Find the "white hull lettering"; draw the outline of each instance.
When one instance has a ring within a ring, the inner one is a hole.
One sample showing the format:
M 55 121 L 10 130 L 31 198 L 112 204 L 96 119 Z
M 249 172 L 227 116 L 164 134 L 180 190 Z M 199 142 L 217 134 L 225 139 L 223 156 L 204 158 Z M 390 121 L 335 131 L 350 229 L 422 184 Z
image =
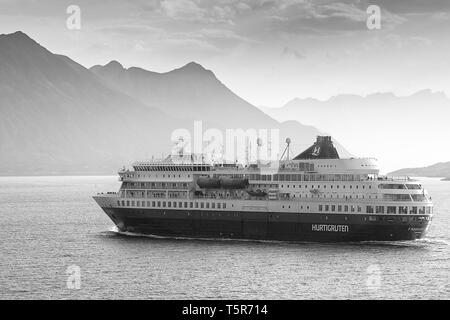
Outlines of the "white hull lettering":
M 336 225 L 316 224 L 312 224 L 312 231 L 323 232 L 349 232 L 349 229 L 348 225 Z

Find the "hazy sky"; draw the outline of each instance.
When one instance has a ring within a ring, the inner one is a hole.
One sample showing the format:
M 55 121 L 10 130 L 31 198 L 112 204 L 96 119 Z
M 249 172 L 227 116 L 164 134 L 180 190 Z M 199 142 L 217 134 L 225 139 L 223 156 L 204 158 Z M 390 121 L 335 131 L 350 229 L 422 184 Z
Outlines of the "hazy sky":
M 450 0 L 444 0 L 266 0 L 104 0 L 0 0 L 0 34 L 21 30 L 52 51 L 66 55 L 87 67 L 97 64 L 104 64 L 113 59 L 120 61 L 125 67 L 138 66 L 151 70 L 163 72 L 196 60 L 214 73 L 232 90 L 255 105 L 279 106 L 295 97 L 312 97 L 323 99 L 341 93 L 365 94 L 382 91 L 392 91 L 400 95 L 426 88 L 450 93 Z M 381 30 L 369 30 L 365 24 L 368 17 L 366 10 L 371 3 L 381 6 Z M 66 27 L 67 7 L 73 3 L 81 8 L 81 30 L 70 30 Z

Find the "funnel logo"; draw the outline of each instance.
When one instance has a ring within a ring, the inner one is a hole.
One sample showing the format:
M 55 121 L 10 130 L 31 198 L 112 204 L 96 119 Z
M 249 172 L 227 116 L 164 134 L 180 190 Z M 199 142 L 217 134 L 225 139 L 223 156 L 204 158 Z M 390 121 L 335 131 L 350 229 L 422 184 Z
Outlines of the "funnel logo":
M 319 156 L 320 152 L 320 148 L 321 150 L 320 146 L 316 146 L 313 151 L 312 154 L 314 156 Z

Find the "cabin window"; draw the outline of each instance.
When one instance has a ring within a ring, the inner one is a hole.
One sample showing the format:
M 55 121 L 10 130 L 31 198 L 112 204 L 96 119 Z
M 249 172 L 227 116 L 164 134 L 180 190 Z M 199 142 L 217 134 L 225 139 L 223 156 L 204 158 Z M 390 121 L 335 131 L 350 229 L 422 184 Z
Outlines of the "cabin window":
M 388 206 L 387 209 L 387 214 L 396 214 L 396 207 L 394 206 Z
M 204 208 L 204 203 L 202 201 L 200 206 L 202 207 L 200 208 Z
M 408 212 L 408 208 L 405 206 L 400 206 L 399 209 L 399 214 L 407 214 Z
M 376 213 L 384 213 L 384 206 L 376 206 Z
M 152 207 L 155 207 L 155 201 L 152 201 Z
M 366 206 L 366 213 L 374 213 L 373 207 L 371 206 Z

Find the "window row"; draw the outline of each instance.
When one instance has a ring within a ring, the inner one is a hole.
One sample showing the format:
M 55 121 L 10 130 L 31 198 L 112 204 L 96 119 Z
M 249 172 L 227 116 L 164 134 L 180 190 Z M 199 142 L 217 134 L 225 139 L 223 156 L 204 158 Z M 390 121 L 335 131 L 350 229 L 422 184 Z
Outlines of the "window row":
M 366 207 L 355 205 L 319 205 L 319 212 L 351 212 L 362 213 L 395 214 L 432 214 L 432 207 L 418 206 L 410 206 L 412 207 L 404 206 L 364 206 Z
M 188 208 L 193 209 L 191 208 L 210 209 L 227 209 L 227 203 L 203 202 L 167 201 L 156 201 L 122 200 L 118 200 L 116 204 L 120 207 L 129 207 L 129 206 L 133 207 L 168 208 Z

